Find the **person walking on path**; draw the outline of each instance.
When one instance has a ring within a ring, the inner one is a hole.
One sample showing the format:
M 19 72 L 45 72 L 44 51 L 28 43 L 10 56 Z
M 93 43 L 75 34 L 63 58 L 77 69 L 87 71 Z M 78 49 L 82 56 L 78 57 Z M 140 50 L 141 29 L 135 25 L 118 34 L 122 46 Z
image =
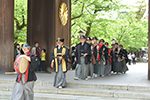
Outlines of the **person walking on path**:
M 85 36 L 81 36 L 80 38 L 80 42 L 81 43 L 77 44 L 76 54 L 74 55 L 76 55 L 75 60 L 77 61 L 77 65 L 75 71 L 75 78 L 74 79 L 76 80 L 81 79 L 83 80 L 87 79 L 88 67 L 88 54 L 89 56 L 91 52 L 90 51 L 92 50 L 89 49 L 89 45 L 90 44 L 86 43 L 85 39 L 86 41 L 86 37 Z
M 88 67 L 88 72 L 87 75 L 88 73 L 88 78 L 92 78 L 93 76 L 93 68 L 92 59 L 92 55 L 88 55 L 88 64 L 89 62 Z M 89 37 L 87 38 L 87 42 L 89 45 L 90 52 L 92 53 L 92 42 L 91 44 L 92 39 L 93 38 Z
M 68 56 L 67 58 L 68 52 L 68 48 L 63 45 L 64 41 L 64 38 L 58 38 L 57 41 L 57 46 L 53 49 L 51 57 L 51 67 L 54 68 L 55 66 L 55 72 L 56 72 L 54 80 L 54 87 L 61 89 L 67 86 L 66 78 L 66 74 L 65 74 L 67 71 L 67 64 Z
M 133 61 L 131 62 L 134 64 L 136 64 L 136 56 L 133 52 L 132 57 Z
M 105 44 L 106 49 L 105 53 L 106 51 L 105 56 L 106 60 L 105 71 L 105 75 L 109 75 L 111 71 L 111 57 L 110 56 L 111 50 L 112 49 L 108 48 L 109 43 L 107 41 Z
M 130 66 L 132 62 L 132 56 L 130 52 L 128 55 L 129 63 Z
M 120 59 L 121 59 L 122 53 L 121 48 L 117 46 L 120 44 L 116 43 L 115 44 L 115 61 L 114 72 L 116 72 L 116 74 L 121 74 L 122 72 L 122 67 Z
M 121 49 L 120 50 L 122 54 L 121 55 L 121 60 L 122 72 L 123 73 L 125 74 L 128 69 L 127 65 L 126 64 L 127 51 L 124 49 L 123 50 L 123 45 L 119 45 L 119 46 Z
M 107 59 L 106 56 L 107 58 L 108 52 L 108 48 L 105 47 L 104 42 L 105 42 L 104 39 L 101 39 L 99 45 L 100 45 L 99 48 L 99 54 L 98 59 L 100 67 L 99 65 L 98 70 L 98 75 L 104 77 L 105 67 Z M 106 51 L 106 49 L 107 49 L 107 50 Z
M 99 64 L 99 61 L 96 60 L 98 60 L 99 50 L 99 45 L 97 45 L 98 43 L 97 42 L 98 38 L 97 37 L 93 37 L 93 41 L 94 43 L 92 45 L 92 62 L 94 66 L 93 77 L 97 77 Z

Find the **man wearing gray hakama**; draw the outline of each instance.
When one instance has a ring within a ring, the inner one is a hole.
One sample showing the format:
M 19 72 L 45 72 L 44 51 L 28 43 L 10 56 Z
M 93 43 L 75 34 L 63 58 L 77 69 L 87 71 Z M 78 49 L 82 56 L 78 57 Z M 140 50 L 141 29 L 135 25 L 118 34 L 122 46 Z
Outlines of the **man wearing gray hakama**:
M 121 74 L 122 72 L 122 67 L 120 59 L 121 59 L 122 51 L 121 52 L 119 46 L 118 48 L 118 43 L 115 43 L 115 48 L 116 46 L 115 51 L 115 67 L 114 65 L 115 69 L 114 67 L 114 72 L 118 73 L 116 74 Z
M 89 78 L 93 77 L 93 68 L 92 59 L 92 55 L 88 55 L 88 74 Z M 88 45 L 89 43 L 89 48 L 87 49 L 90 49 L 91 54 L 92 52 L 92 46 L 91 41 L 92 41 L 91 37 L 88 37 L 87 40 Z
M 109 43 L 108 45 L 108 42 L 105 43 L 106 51 L 104 52 L 106 52 L 104 56 L 105 56 L 106 60 L 107 64 L 106 62 L 105 69 L 105 75 L 109 75 L 111 71 L 111 68 L 110 59 L 109 59 L 111 51 L 110 50 L 108 47 Z
M 82 80 L 87 79 L 88 73 L 88 55 L 92 54 L 91 53 L 89 48 L 89 44 L 85 42 L 86 38 L 85 36 L 81 36 L 80 38 L 80 42 L 81 43 L 77 44 L 77 47 L 75 55 L 75 60 L 77 61 L 77 65 L 75 71 L 75 78 L 73 78 L 77 80 L 80 79 L 84 79 Z
M 97 59 L 100 60 L 100 66 L 98 68 L 98 75 L 103 77 L 104 75 L 105 68 L 106 62 L 106 56 L 104 55 L 108 55 L 108 51 L 107 53 L 105 45 L 103 45 L 105 41 L 103 40 L 105 39 L 101 39 L 100 42 L 101 46 L 102 45 L 99 49 L 99 53 L 100 57 Z
M 112 49 L 110 54 L 111 60 L 111 68 L 112 70 L 110 71 L 114 72 L 114 68 L 115 58 L 115 44 L 111 44 L 111 48 L 112 46 L 111 50 Z
M 127 73 L 125 72 L 129 69 L 128 68 L 126 64 L 127 54 L 128 54 L 126 50 L 124 48 L 123 50 L 123 45 L 119 45 L 120 49 L 121 47 L 122 55 L 121 60 L 122 58 L 121 62 L 122 68 L 122 73 Z
M 115 66 L 116 62 L 116 58 L 115 51 L 115 47 L 112 51 L 113 55 L 112 56 L 112 69 L 113 73 L 116 73 L 116 64 Z
M 93 77 L 97 77 L 99 64 L 99 61 L 97 61 L 99 53 L 99 46 L 97 44 L 97 39 L 98 41 L 97 37 L 94 37 L 93 40 L 94 44 L 92 46 L 92 61 L 94 65 Z
M 26 69 L 25 73 L 19 74 L 19 72 L 17 76 L 16 83 L 14 85 L 12 92 L 11 100 L 33 100 L 34 98 L 34 90 L 33 92 L 34 85 L 34 81 L 38 80 L 37 79 L 37 78 L 34 71 L 35 71 L 35 67 L 36 68 L 38 63 L 37 60 L 38 62 L 38 57 L 37 57 L 29 52 L 30 46 L 26 43 L 25 45 L 24 43 L 22 49 L 25 55 L 22 55 L 18 57 L 23 57 L 28 60 L 29 64 L 28 65 L 27 71 Z
M 57 45 L 54 49 L 52 53 L 51 60 L 52 60 L 51 65 L 52 69 L 55 64 L 55 72 L 56 72 L 54 80 L 54 87 L 61 89 L 62 88 L 67 86 L 66 78 L 65 74 L 67 71 L 67 62 L 68 48 L 64 46 L 63 45 L 64 39 L 58 38 L 57 41 Z

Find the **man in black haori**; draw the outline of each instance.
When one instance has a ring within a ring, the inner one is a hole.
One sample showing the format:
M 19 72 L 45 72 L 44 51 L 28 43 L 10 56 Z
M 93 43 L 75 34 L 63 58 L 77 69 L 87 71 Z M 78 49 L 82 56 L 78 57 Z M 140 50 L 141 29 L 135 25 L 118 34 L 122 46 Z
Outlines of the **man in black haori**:
M 94 66 L 93 77 L 97 77 L 99 64 L 97 60 L 98 60 L 99 50 L 99 46 L 96 44 L 98 44 L 97 41 L 98 40 L 97 37 L 94 37 L 93 40 L 94 43 L 92 45 L 92 62 Z
M 100 45 L 99 50 L 99 54 L 98 61 L 100 61 L 99 64 L 100 66 L 98 68 L 98 75 L 104 77 L 104 74 L 106 62 L 107 57 L 106 59 L 107 56 L 104 55 L 108 55 L 108 49 L 105 47 L 104 42 L 105 42 L 104 39 L 101 39 L 100 42 L 99 47 Z M 107 49 L 107 50 L 106 51 L 106 49 Z
M 125 74 L 128 69 L 128 68 L 126 64 L 126 60 L 128 59 L 127 55 L 128 53 L 124 48 L 123 50 L 123 45 L 119 45 L 119 46 L 121 49 L 120 50 L 122 54 L 120 55 L 122 55 L 121 58 L 120 62 L 121 60 L 122 69 L 122 73 L 124 73 Z
M 88 78 L 94 77 L 93 76 L 93 68 L 92 59 L 92 55 L 88 55 Z M 91 45 L 92 38 L 90 37 L 87 38 L 87 43 L 89 44 L 89 48 L 87 49 L 90 49 L 91 54 L 92 52 L 92 43 Z
M 105 44 L 106 49 L 105 53 L 106 52 L 104 55 L 106 59 L 105 71 L 105 75 L 109 75 L 111 71 L 111 60 L 110 56 L 111 50 L 112 49 L 108 48 L 109 43 L 107 41 Z
M 122 49 L 118 47 L 118 43 L 115 43 L 115 62 L 113 67 L 115 68 L 113 69 L 116 75 L 117 74 L 121 74 L 122 72 L 122 68 L 121 63 L 120 59 L 121 61 L 122 51 L 119 50 Z
M 77 45 L 75 56 L 75 60 L 77 61 L 77 65 L 75 71 L 75 78 L 73 79 L 77 80 L 80 79 L 85 80 L 86 79 L 87 81 L 87 77 L 88 73 L 87 75 L 88 71 L 88 55 L 92 54 L 91 53 L 90 51 L 92 50 L 89 49 L 89 45 L 90 44 L 86 43 L 86 37 L 85 36 L 81 36 L 80 39 L 80 43 L 78 44 Z
M 114 69 L 115 57 L 115 44 L 111 44 L 111 49 L 112 49 L 111 53 L 112 61 L 111 65 L 112 65 L 112 72 L 114 72 L 113 68 Z

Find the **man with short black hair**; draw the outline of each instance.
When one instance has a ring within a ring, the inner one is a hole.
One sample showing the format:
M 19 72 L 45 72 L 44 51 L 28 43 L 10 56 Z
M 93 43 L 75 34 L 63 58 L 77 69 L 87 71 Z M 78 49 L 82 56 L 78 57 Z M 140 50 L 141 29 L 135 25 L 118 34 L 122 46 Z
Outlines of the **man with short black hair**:
M 127 64 L 126 66 L 126 62 L 128 59 L 127 55 L 128 53 L 123 47 L 123 45 L 119 45 L 119 46 L 121 49 L 120 50 L 122 54 L 121 55 L 121 61 L 122 69 L 122 73 L 124 73 L 125 74 L 128 69 Z
M 120 50 L 121 48 L 117 46 L 120 44 L 116 43 L 115 44 L 115 61 L 114 72 L 117 72 L 114 74 L 121 74 L 122 72 L 122 68 L 120 58 L 121 60 L 122 51 Z
M 93 37 L 93 41 L 94 43 L 92 45 L 92 61 L 94 65 L 93 77 L 97 77 L 99 64 L 97 60 L 98 59 L 99 51 L 99 45 L 97 45 L 98 43 L 97 44 L 98 38 L 97 37 Z
M 35 42 L 35 46 L 32 48 L 31 53 L 36 54 L 38 58 L 38 64 L 36 70 L 38 73 L 40 70 L 40 64 L 41 60 L 40 57 L 41 59 L 40 55 L 41 51 L 40 53 L 39 43 L 37 42 Z
M 111 71 L 111 66 L 110 62 L 111 64 L 110 56 L 111 50 L 112 49 L 108 48 L 109 44 L 108 42 L 105 42 L 105 47 L 106 47 L 104 56 L 105 56 L 106 63 L 105 66 L 105 75 L 109 75 Z
M 108 49 L 106 52 L 106 46 L 105 48 L 104 41 L 105 43 L 104 39 L 101 39 L 99 43 L 100 43 L 99 46 L 100 46 L 99 49 L 99 55 L 98 60 L 100 64 L 99 63 L 100 66 L 98 68 L 98 75 L 104 77 L 104 74 L 106 62 L 106 56 L 104 55 L 108 55 Z
M 88 78 L 92 78 L 93 76 L 93 68 L 92 59 L 92 55 L 90 55 L 92 54 L 88 55 L 88 71 L 87 75 L 88 73 Z M 89 48 L 87 49 L 90 49 L 91 54 L 92 52 L 92 45 L 91 41 L 92 43 L 92 38 L 90 37 L 87 38 L 87 43 L 89 44 Z
M 74 55 L 76 56 L 75 59 L 77 61 L 77 65 L 75 71 L 75 78 L 74 79 L 78 80 L 79 78 L 85 80 L 83 79 L 87 79 L 87 75 L 88 71 L 87 72 L 88 65 L 87 67 L 88 63 L 88 55 L 90 55 L 90 49 L 88 49 L 89 47 L 89 45 L 90 44 L 86 43 L 86 37 L 85 36 L 81 36 L 80 38 L 80 42 L 81 43 L 77 44 L 76 54 Z

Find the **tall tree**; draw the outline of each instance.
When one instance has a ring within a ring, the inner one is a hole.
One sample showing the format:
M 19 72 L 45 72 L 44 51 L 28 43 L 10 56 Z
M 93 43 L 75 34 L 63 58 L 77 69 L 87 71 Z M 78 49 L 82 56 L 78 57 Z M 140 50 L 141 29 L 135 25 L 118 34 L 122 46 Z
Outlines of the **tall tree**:
M 15 10 L 14 13 L 14 41 L 19 43 L 20 42 L 26 42 L 27 30 L 27 0 L 15 0 L 15 4 L 14 9 Z
M 112 20 L 108 19 L 111 15 L 112 17 L 111 12 L 113 11 L 121 9 L 123 7 L 125 7 L 121 5 L 119 0 L 73 0 L 72 3 L 72 37 L 75 37 L 73 38 L 72 39 L 72 44 L 74 44 L 79 41 L 73 39 L 78 39 L 79 35 L 77 31 L 83 30 L 84 32 L 85 30 L 85 36 L 87 36 L 87 37 L 91 35 L 92 32 L 93 34 L 93 29 L 91 28 L 97 27 L 97 31 L 98 29 L 99 31 L 98 33 L 102 34 L 101 33 L 99 29 L 102 27 L 97 25 L 102 25 L 102 23 L 107 23 Z M 103 27 L 105 27 L 104 24 Z
M 107 26 L 107 32 L 111 34 L 110 36 L 111 38 L 109 39 L 114 38 L 116 38 L 118 43 L 124 45 L 126 49 L 130 50 L 131 48 L 131 46 L 134 50 L 138 50 L 142 47 L 144 47 L 148 45 L 148 23 L 145 21 L 136 19 L 136 14 L 133 13 L 135 12 L 126 12 L 128 13 L 123 13 L 119 14 L 119 17 L 113 22 L 111 24 Z

